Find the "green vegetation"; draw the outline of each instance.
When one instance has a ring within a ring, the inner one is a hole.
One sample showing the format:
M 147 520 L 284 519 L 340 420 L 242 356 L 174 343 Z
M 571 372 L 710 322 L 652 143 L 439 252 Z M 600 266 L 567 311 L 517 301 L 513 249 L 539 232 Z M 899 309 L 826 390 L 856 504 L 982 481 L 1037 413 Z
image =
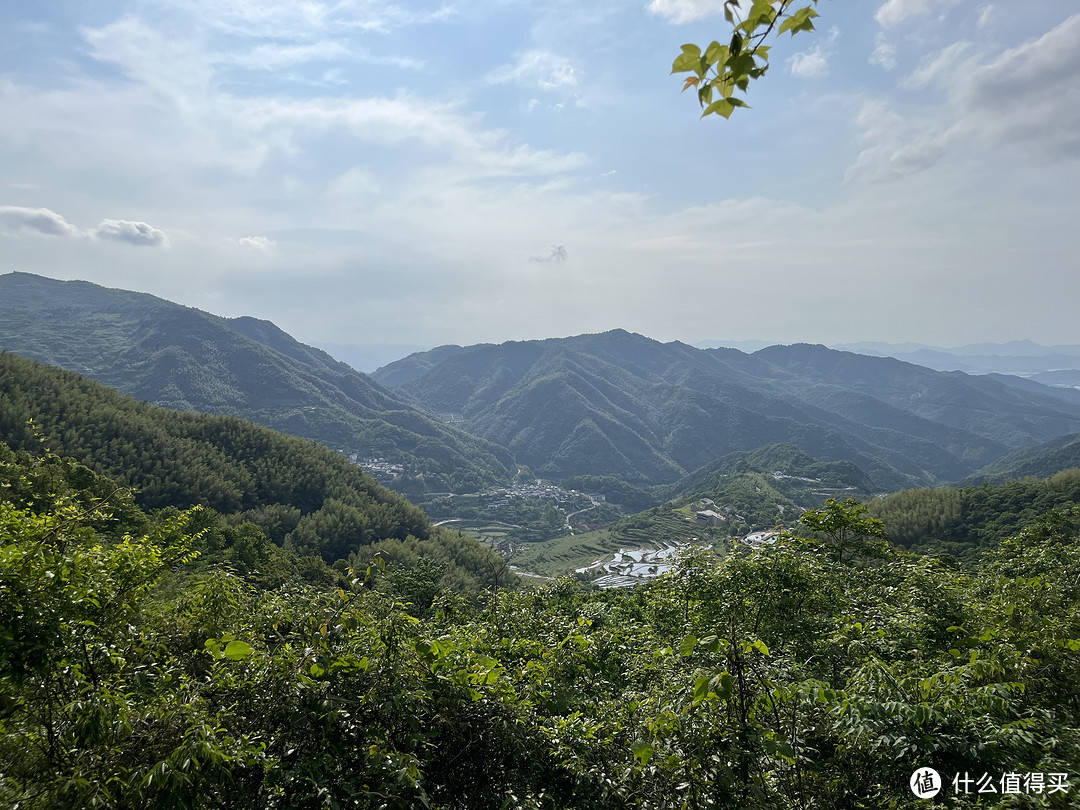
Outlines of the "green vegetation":
M 289 434 L 313 440 L 360 459 L 381 458 L 403 468 L 403 474 L 389 482 L 401 492 L 441 490 L 471 491 L 509 480 L 514 467 L 509 452 L 443 424 L 383 390 L 367 377 L 319 350 L 299 343 L 269 322 L 248 318 L 226 319 L 140 293 L 108 289 L 84 282 L 63 282 L 23 273 L 0 274 L 0 348 L 88 376 L 123 392 L 164 407 L 241 417 Z
M 432 808 L 436 810 L 604 808 L 784 810 L 921 807 L 907 786 L 913 769 L 931 767 L 943 774 L 1055 774 L 1072 780 L 1068 790 L 1019 795 L 950 794 L 953 807 L 1072 807 L 1080 784 L 1080 472 L 954 490 L 913 490 L 869 503 L 833 499 L 806 511 L 776 545 L 728 553 L 724 539 L 752 521 L 792 523 L 814 493 L 861 491 L 885 473 L 926 478 L 1004 451 L 1003 432 L 1029 439 L 1073 419 L 1060 403 L 1011 417 L 994 411 L 993 386 L 919 374 L 918 398 L 929 412 L 949 401 L 948 420 L 936 423 L 911 402 L 914 379 L 902 364 L 867 380 L 861 360 L 815 347 L 789 347 L 738 356 L 667 347 L 623 334 L 580 341 L 572 357 L 556 342 L 453 351 L 407 378 L 473 390 L 476 425 L 489 395 L 507 418 L 523 390 L 556 394 L 530 427 L 536 448 L 557 444 L 559 464 L 616 447 L 628 469 L 675 470 L 677 449 L 705 454 L 752 437 L 750 426 L 820 444 L 834 462 L 819 462 L 787 443 L 729 455 L 688 480 L 708 487 L 723 522 L 707 528 L 692 513 L 707 504 L 701 492 L 620 520 L 606 530 L 522 546 L 512 561 L 541 574 L 581 567 L 617 549 L 698 538 L 717 551 L 684 553 L 670 573 L 633 589 L 601 591 L 567 577 L 521 590 L 505 560 L 462 533 L 443 528 L 335 451 L 227 416 L 169 411 L 131 399 L 84 378 L 4 353 L 0 362 L 0 806 L 16 808 Z M 497 541 L 507 516 L 549 535 L 566 524 L 554 500 L 508 499 L 490 518 L 475 495 L 475 528 Z M 844 458 L 833 427 L 819 432 L 794 419 L 815 411 L 819 426 L 860 423 Z M 236 327 L 282 350 L 301 351 L 264 323 Z M 629 501 L 651 490 L 583 472 Z M 867 426 L 872 415 L 899 411 L 910 432 Z M 876 447 L 889 459 L 865 475 L 855 464 Z M 153 321 L 145 328 L 174 360 L 176 343 Z M 955 554 L 966 568 L 943 556 L 919 556 L 884 542 L 884 536 L 915 549 Z M 453 378 L 446 362 L 474 363 L 477 376 Z M 768 380 L 804 398 L 784 406 Z M 178 333 L 204 317 L 176 314 Z M 605 509 L 580 496 L 562 506 Z M 702 373 L 712 363 L 726 366 L 725 378 Z M 104 325 L 125 329 L 122 311 Z M 716 405 L 743 398 L 736 413 Z
M 706 476 L 719 459 L 736 452 L 751 453 L 766 445 L 786 444 L 816 458 L 818 464 L 848 462 L 826 475 L 862 491 L 886 491 L 958 481 L 1012 451 L 1080 430 L 1080 406 L 1055 397 L 1050 389 L 1021 391 L 993 379 L 938 372 L 883 357 L 869 357 L 808 345 L 774 346 L 748 355 L 732 349 L 699 350 L 681 343 L 661 343 L 617 329 L 600 335 L 440 349 L 416 354 L 378 370 L 375 380 L 395 385 L 394 392 L 435 413 L 453 413 L 463 429 L 510 450 L 517 461 L 541 477 L 591 491 L 595 482 L 615 502 L 637 510 L 662 500 L 661 484 L 681 492 L 702 487 L 680 479 L 703 469 Z M 822 479 L 818 472 L 790 474 Z
M 6 457 L 0 517 L 0 805 L 23 808 L 416 808 L 458 809 L 603 808 L 919 808 L 907 784 L 915 768 L 935 767 L 948 783 L 953 774 L 1062 774 L 1069 789 L 1025 795 L 948 794 L 950 807 L 1074 807 L 1080 733 L 1080 509 L 1052 513 L 993 550 L 973 574 L 872 542 L 877 529 L 856 504 L 832 504 L 803 521 L 824 531 L 817 539 L 791 540 L 759 553 L 717 559 L 693 554 L 649 587 L 587 593 L 567 579 L 535 591 L 498 590 L 476 601 L 453 595 L 437 584 L 437 565 L 396 571 L 376 564 L 355 567 L 335 589 L 291 582 L 269 591 L 196 556 L 205 532 L 194 530 L 199 511 L 147 517 L 125 496 L 98 498 L 102 480 L 70 461 Z
M 727 533 L 711 532 L 709 527 L 698 524 L 692 515 L 685 510 L 678 510 L 669 505 L 663 505 L 619 520 L 610 527 L 611 534 L 625 547 L 657 546 L 661 541 L 676 542 L 689 542 L 695 538 L 707 542 L 725 537 Z
M 550 577 L 569 575 L 577 569 L 587 566 L 625 546 L 622 540 L 607 529 L 579 534 L 562 536 L 545 542 L 531 543 L 518 546 L 509 560 L 512 566 L 526 572 L 531 572 Z
M 770 484 L 793 498 L 811 501 L 805 508 L 815 505 L 830 493 L 846 493 L 864 497 L 880 491 L 881 487 L 857 465 L 849 461 L 822 461 L 807 454 L 791 443 L 778 443 L 763 446 L 750 451 L 740 451 L 732 453 L 680 480 L 669 493 L 668 498 L 686 497 L 721 490 L 728 476 L 746 473 L 754 473 L 771 476 L 773 480 Z
M 1051 509 L 1080 504 L 1080 469 L 1061 471 L 1048 479 L 1026 478 L 1002 484 L 957 488 L 904 490 L 867 504 L 873 515 L 885 521 L 891 542 L 919 553 L 944 553 L 970 565 L 983 553 Z
M 961 483 L 966 484 L 1001 483 L 1014 479 L 1032 476 L 1040 478 L 1047 478 L 1061 471 L 1080 468 L 1080 434 L 1069 434 L 1054 439 L 1039 446 L 1014 452 L 996 462 L 985 467 Z
M 564 488 L 602 495 L 610 502 L 632 511 L 644 510 L 656 506 L 661 499 L 661 488 L 636 486 L 628 483 L 617 476 L 605 475 L 580 475 L 561 481 Z
M 748 106 L 744 100 L 734 95 L 735 91 L 747 91 L 750 81 L 763 77 L 769 66 L 769 46 L 764 44 L 770 36 L 814 30 L 813 19 L 818 16 L 814 8 L 818 0 L 793 10 L 794 0 L 752 0 L 749 10 L 742 11 L 740 0 L 724 0 L 724 15 L 733 32 L 727 45 L 714 41 L 704 49 L 694 44 L 683 45 L 681 54 L 674 60 L 671 73 L 690 73 L 683 86 L 684 91 L 692 87 L 696 89 L 703 117 L 713 114 L 729 118 L 735 108 Z
M 507 579 L 503 560 L 459 533 L 432 527 L 426 515 L 402 496 L 383 487 L 340 454 L 318 444 L 283 435 L 233 417 L 171 411 L 140 402 L 70 372 L 46 367 L 12 354 L 0 353 L 0 435 L 12 449 L 37 453 L 44 446 L 56 454 L 72 458 L 99 475 L 135 491 L 134 502 L 142 509 L 205 507 L 204 515 L 222 515 L 238 527 L 217 540 L 223 547 L 240 541 L 232 535 L 239 531 L 249 544 L 270 541 L 302 556 L 318 557 L 329 564 L 361 553 L 365 560 L 377 551 L 407 567 L 426 556 L 445 564 L 447 582 L 464 590 L 475 590 L 496 578 Z

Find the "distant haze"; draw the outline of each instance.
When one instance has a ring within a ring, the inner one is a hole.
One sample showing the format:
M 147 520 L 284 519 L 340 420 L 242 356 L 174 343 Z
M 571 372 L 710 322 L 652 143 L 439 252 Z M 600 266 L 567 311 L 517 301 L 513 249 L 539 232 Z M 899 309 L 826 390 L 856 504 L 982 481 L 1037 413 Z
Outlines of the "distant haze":
M 338 360 L 346 363 L 359 371 L 370 374 L 381 367 L 414 353 L 429 350 L 431 346 L 375 344 L 371 345 L 348 345 L 328 343 L 315 344 Z

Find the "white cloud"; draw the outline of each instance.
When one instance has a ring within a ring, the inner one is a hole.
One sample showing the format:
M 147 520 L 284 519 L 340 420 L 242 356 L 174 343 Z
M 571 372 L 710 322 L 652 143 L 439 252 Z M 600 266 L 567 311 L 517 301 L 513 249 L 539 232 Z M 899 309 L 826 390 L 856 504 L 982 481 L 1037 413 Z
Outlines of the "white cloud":
M 12 206 L 0 206 L 0 230 L 15 235 L 27 233 L 70 238 L 95 238 L 126 242 L 135 245 L 154 246 L 166 244 L 167 240 L 164 232 L 146 223 L 123 220 L 105 219 L 95 228 L 87 231 L 79 228 L 66 220 L 63 216 L 48 208 L 31 208 Z
M 869 59 L 870 63 L 878 65 L 887 70 L 893 70 L 898 66 L 897 55 L 897 47 L 896 43 L 888 39 L 884 32 L 878 32 L 875 37 L 875 47 Z
M 536 87 L 547 91 L 577 86 L 578 80 L 574 68 L 567 59 L 547 51 L 539 50 L 531 50 L 518 55 L 515 63 L 498 68 L 488 74 L 487 81 L 492 84 L 513 83 L 530 87 Z
M 1006 145 L 1020 146 L 1048 158 L 1080 158 L 1080 14 L 1076 14 L 1040 37 L 1005 51 L 988 63 L 979 64 L 971 60 L 951 71 L 935 77 L 948 91 L 952 105 L 960 111 L 959 125 L 965 136 L 993 146 Z
M 374 0 L 216 0 L 162 0 L 168 5 L 214 29 L 242 36 L 289 39 L 330 31 L 358 30 L 384 33 L 401 27 L 445 21 L 457 13 L 452 5 L 442 5 L 429 10 L 415 10 L 393 3 Z
M 817 78 L 827 76 L 829 71 L 829 59 L 834 49 L 834 45 L 841 34 L 839 29 L 833 25 L 826 36 L 819 35 L 818 41 L 810 50 L 796 53 L 786 61 L 791 75 L 801 78 Z
M 828 60 L 820 48 L 815 47 L 809 51 L 800 52 L 795 54 L 787 60 L 791 75 L 801 78 L 816 78 L 829 75 Z
M 908 18 L 934 12 L 940 12 L 958 0 L 886 0 L 878 9 L 875 14 L 876 21 L 883 27 L 891 27 L 898 24 Z
M 393 66 L 408 70 L 422 70 L 425 63 L 421 60 L 399 56 L 376 56 L 367 49 L 343 40 L 322 40 L 316 42 L 300 44 L 263 43 L 246 51 L 224 51 L 214 54 L 214 63 L 236 66 L 249 69 L 272 71 L 314 62 L 352 61 Z
M 861 180 L 876 182 L 893 180 L 928 168 L 936 163 L 947 153 L 950 139 L 949 133 L 936 130 L 922 130 L 917 122 L 906 120 L 882 101 L 865 102 L 855 122 L 863 131 L 863 139 L 872 144 L 860 153 L 855 163 L 845 174 L 846 181 Z
M 105 219 L 93 230 L 93 235 L 100 239 L 124 242 L 135 246 L 160 246 L 167 244 L 167 238 L 164 232 L 146 223 L 121 220 Z
M 92 56 L 100 61 L 117 65 L 134 81 L 181 109 L 189 109 L 194 101 L 205 98 L 210 91 L 214 77 L 211 61 L 194 42 L 178 37 L 165 36 L 144 21 L 134 16 L 127 16 L 100 28 L 83 30 L 83 35 L 90 47 Z
M 581 153 L 562 154 L 549 150 L 538 150 L 523 144 L 513 146 L 504 131 L 480 129 L 474 117 L 460 113 L 453 105 L 405 96 L 394 98 L 334 99 L 322 98 L 295 101 L 273 98 L 235 100 L 232 113 L 240 124 L 251 131 L 254 141 L 264 132 L 275 133 L 287 143 L 306 134 L 322 133 L 337 128 L 345 131 L 362 143 L 393 144 L 416 141 L 434 150 L 451 151 L 457 162 L 450 167 L 473 173 L 475 177 L 532 174 L 552 174 L 579 169 L 588 162 Z
M 648 7 L 649 11 L 677 24 L 683 24 L 702 19 L 723 12 L 723 0 L 651 0 Z
M 542 254 L 535 254 L 529 257 L 529 262 L 542 263 L 560 263 L 565 262 L 568 258 L 568 254 L 564 245 L 558 244 L 552 244 L 547 252 Z
M 92 161 L 103 172 L 131 172 L 130 155 L 139 153 L 144 183 L 156 172 L 160 183 L 174 181 L 184 173 L 209 171 L 235 177 L 256 175 L 273 161 L 302 159 L 312 139 L 327 135 L 354 139 L 354 144 L 391 145 L 415 142 L 428 150 L 410 156 L 410 163 L 419 167 L 430 157 L 462 178 L 555 174 L 577 170 L 588 162 L 583 154 L 534 149 L 501 130 L 483 127 L 480 116 L 463 112 L 458 103 L 402 93 L 392 98 L 337 94 L 320 97 L 229 93 L 221 72 L 224 65 L 195 38 L 166 37 L 144 20 L 126 16 L 108 26 L 83 32 L 96 59 L 121 67 L 130 82 L 84 79 L 77 88 L 38 93 L 0 79 L 0 102 L 12 115 L 0 117 L 0 136 L 38 140 L 44 131 L 58 144 L 71 142 L 71 132 L 79 132 L 76 148 L 81 162 Z M 571 88 L 578 79 L 569 61 L 535 50 L 517 61 L 514 76 L 522 80 L 530 72 L 538 86 Z M 341 46 L 309 44 L 250 51 L 238 50 L 238 60 L 270 67 L 323 54 L 337 54 Z
M 917 89 L 937 88 L 943 95 L 942 103 L 899 115 L 887 101 L 866 102 L 855 120 L 868 144 L 847 174 L 847 179 L 889 180 L 917 172 L 937 164 L 951 152 L 962 149 L 968 156 L 975 150 L 1020 149 L 1042 161 L 1080 158 L 1080 14 L 1072 16 L 1040 37 L 1003 52 L 991 51 L 975 52 L 972 44 L 958 41 L 930 58 L 904 82 Z
M 949 83 L 960 72 L 964 69 L 960 64 L 963 56 L 970 52 L 971 45 L 967 42 L 960 41 L 945 48 L 925 61 L 918 69 L 905 79 L 904 86 L 920 89 L 944 79 Z
M 13 206 L 0 206 L 0 229 L 10 234 L 39 234 L 48 236 L 71 237 L 79 237 L 87 235 L 75 226 L 68 222 L 64 217 L 48 208 L 32 208 Z
M 346 198 L 368 197 L 380 193 L 381 187 L 371 170 L 365 167 L 353 166 L 337 177 L 330 185 L 328 190 L 332 196 Z
M 237 242 L 240 246 L 264 253 L 269 251 L 276 243 L 272 240 L 266 237 L 260 236 L 254 236 L 252 237 L 244 237 L 237 240 Z

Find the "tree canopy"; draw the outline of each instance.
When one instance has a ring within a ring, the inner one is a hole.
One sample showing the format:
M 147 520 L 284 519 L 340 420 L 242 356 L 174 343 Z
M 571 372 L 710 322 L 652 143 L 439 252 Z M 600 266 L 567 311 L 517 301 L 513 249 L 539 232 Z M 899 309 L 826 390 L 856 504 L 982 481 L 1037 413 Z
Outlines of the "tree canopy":
M 600 808 L 802 810 L 806 808 L 921 807 L 908 785 L 916 768 L 935 768 L 944 778 L 1016 775 L 1017 794 L 946 788 L 951 807 L 1072 807 L 1080 740 L 1080 511 L 1054 511 L 991 552 L 974 573 L 887 547 L 868 554 L 843 542 L 879 537 L 881 526 L 852 502 L 829 503 L 806 521 L 829 542 L 791 541 L 722 560 L 692 553 L 653 585 L 620 591 L 585 592 L 573 580 L 558 580 L 537 591 L 503 590 L 469 601 L 438 586 L 438 569 L 426 564 L 388 576 L 378 565 L 355 565 L 336 588 L 294 582 L 263 589 L 219 564 L 201 567 L 197 551 L 208 546 L 198 510 L 142 520 L 127 495 L 98 494 L 99 481 L 78 465 L 8 456 L 0 462 L 7 484 L 0 492 L 0 805 L 25 808 L 437 808 L 444 810 Z M 1044 778 L 1040 792 L 1022 788 Z

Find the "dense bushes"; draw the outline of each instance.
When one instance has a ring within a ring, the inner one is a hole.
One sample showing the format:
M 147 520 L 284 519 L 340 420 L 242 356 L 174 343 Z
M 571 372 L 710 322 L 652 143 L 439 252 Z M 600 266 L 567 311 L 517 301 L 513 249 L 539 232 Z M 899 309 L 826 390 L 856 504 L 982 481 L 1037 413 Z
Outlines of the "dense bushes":
M 1005 542 L 971 575 L 934 560 L 858 543 L 870 521 L 854 505 L 839 504 L 821 513 L 824 535 L 721 561 L 693 555 L 649 588 L 588 593 L 567 579 L 540 591 L 488 590 L 478 601 L 442 589 L 438 564 L 416 564 L 403 547 L 384 546 L 390 565 L 359 560 L 337 589 L 288 581 L 270 590 L 192 556 L 219 527 L 195 513 L 153 517 L 135 537 L 105 530 L 124 522 L 84 493 L 8 500 L 0 511 L 0 805 L 21 807 L 694 808 L 918 807 L 907 781 L 916 767 L 934 767 L 947 778 L 962 772 L 1067 774 L 1075 784 L 1080 753 L 1080 514 L 1057 512 Z M 955 806 L 1070 806 L 1080 788 L 1037 794 L 957 796 L 947 784 L 948 799 Z M 32 464 L 13 485 L 34 491 Z

